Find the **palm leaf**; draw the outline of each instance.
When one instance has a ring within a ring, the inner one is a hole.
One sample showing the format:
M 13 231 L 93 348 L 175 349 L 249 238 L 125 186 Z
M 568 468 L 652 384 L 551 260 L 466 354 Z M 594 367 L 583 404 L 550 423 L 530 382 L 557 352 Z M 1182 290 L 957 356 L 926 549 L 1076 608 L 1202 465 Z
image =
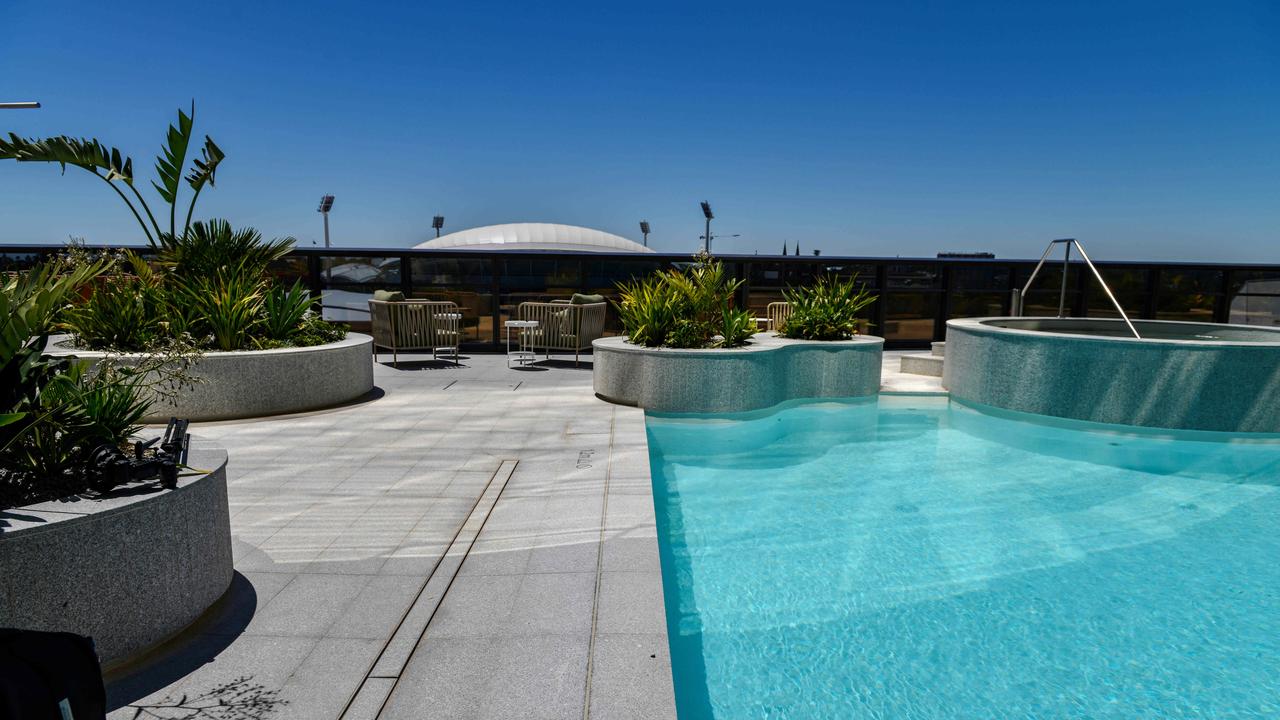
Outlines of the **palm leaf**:
M 206 136 L 200 159 L 194 160 L 194 170 L 187 175 L 187 180 L 192 189 L 199 192 L 206 183 L 211 186 L 215 185 L 215 174 L 217 167 L 226 156 L 208 135 Z
M 215 186 L 215 176 L 217 167 L 226 156 L 223 152 L 210 137 L 206 135 L 200 158 L 193 161 L 193 169 L 186 177 L 187 182 L 194 191 L 184 224 L 184 235 L 190 227 L 193 213 L 197 198 L 205 185 Z
M 8 141 L 0 137 L 0 160 L 11 159 L 21 162 L 47 162 L 59 164 L 64 172 L 68 164 L 94 172 L 103 171 L 108 180 L 121 180 L 131 186 L 133 181 L 132 160 L 115 148 L 108 148 L 96 140 L 62 136 L 40 139 L 22 138 L 10 132 Z
M 193 129 L 194 105 L 193 101 L 191 116 L 179 109 L 177 126 L 170 125 L 167 135 L 167 143 L 161 156 L 157 156 L 156 169 L 160 182 L 151 182 L 156 190 L 171 207 L 170 232 L 174 233 L 174 209 L 180 184 L 183 178 L 183 172 Z

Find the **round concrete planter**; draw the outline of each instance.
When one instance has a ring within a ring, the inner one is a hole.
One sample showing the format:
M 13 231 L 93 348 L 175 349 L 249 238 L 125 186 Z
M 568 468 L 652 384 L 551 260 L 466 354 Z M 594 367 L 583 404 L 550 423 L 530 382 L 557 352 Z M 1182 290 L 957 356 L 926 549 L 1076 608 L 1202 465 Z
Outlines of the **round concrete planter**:
M 345 339 L 334 343 L 310 347 L 228 352 L 207 351 L 188 371 L 202 380 L 191 387 L 183 388 L 176 400 L 157 400 L 146 422 L 163 422 L 173 416 L 199 421 L 245 418 L 305 411 L 334 406 L 363 396 L 373 388 L 372 337 L 350 332 Z M 47 354 L 74 356 L 89 360 L 101 359 L 107 353 L 77 350 L 59 342 L 51 344 Z M 123 363 L 135 362 L 142 356 L 131 354 L 113 355 Z
M 723 413 L 764 409 L 792 399 L 849 398 L 877 395 L 880 385 L 883 338 L 862 336 L 851 340 L 830 342 L 789 340 L 770 333 L 756 335 L 748 345 L 739 348 L 694 350 L 644 347 L 630 344 L 618 336 L 593 341 L 593 381 L 596 394 L 606 400 L 662 412 Z
M 1143 339 L 1128 337 L 1120 319 L 981 318 L 949 321 L 943 383 L 954 399 L 1023 412 L 1103 423 L 1186 430 L 1280 433 L 1280 331 L 1263 328 L 1165 321 L 1134 321 Z
M 177 489 L 165 490 L 154 484 L 122 487 L 106 498 L 77 497 L 0 511 L 0 626 L 49 631 L 68 631 L 92 637 L 104 666 L 117 665 L 157 645 L 192 623 L 229 588 L 233 574 L 225 468 L 227 456 L 221 449 L 193 442 L 188 465 L 209 472 L 180 478 Z

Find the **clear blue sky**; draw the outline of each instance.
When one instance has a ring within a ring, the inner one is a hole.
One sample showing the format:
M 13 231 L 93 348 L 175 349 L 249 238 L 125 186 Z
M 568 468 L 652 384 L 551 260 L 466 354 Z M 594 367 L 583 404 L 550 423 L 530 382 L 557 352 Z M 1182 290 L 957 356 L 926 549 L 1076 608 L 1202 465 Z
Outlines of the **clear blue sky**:
M 743 236 L 718 243 L 720 251 L 777 253 L 784 238 L 828 254 L 931 255 L 939 250 L 991 250 L 1004 257 L 1037 256 L 1045 239 L 1075 235 L 1099 258 L 1280 262 L 1280 4 L 1274 1 L 1114 2 L 641 3 L 325 2 L 119 3 L 6 0 L 0 57 L 0 100 L 42 100 L 40 111 L 0 111 L 0 132 L 96 136 L 130 153 L 146 179 L 176 107 L 197 100 L 197 131 L 210 133 L 229 155 L 197 214 L 222 216 L 309 244 L 322 238 L 316 200 L 326 191 L 337 196 L 331 223 L 336 244 L 405 247 L 429 237 L 431 215 L 444 213 L 448 230 L 508 221 L 549 221 L 593 226 L 638 239 L 637 220 L 649 219 L 659 251 L 692 251 L 703 228 L 698 201 L 712 201 L 718 232 Z M 96 243 L 137 239 L 132 218 L 105 186 L 81 171 L 0 162 L 0 242 L 56 242 L 76 234 Z

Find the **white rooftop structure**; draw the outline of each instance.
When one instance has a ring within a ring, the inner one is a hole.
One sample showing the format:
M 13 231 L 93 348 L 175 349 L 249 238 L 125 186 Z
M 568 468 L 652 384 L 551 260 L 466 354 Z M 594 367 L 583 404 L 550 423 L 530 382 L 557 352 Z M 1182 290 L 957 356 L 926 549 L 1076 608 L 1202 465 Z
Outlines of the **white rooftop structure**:
M 509 223 L 472 228 L 448 234 L 417 245 L 418 249 L 532 250 L 582 252 L 618 252 L 653 253 L 651 249 L 621 236 L 585 227 L 547 223 Z

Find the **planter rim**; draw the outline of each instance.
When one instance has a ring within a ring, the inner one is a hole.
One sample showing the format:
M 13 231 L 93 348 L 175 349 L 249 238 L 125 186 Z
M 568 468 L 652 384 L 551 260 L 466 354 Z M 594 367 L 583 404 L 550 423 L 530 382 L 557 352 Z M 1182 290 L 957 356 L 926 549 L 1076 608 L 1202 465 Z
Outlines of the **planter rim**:
M 1243 326 L 1236 324 L 1165 320 L 1133 320 L 1134 325 L 1141 329 L 1155 325 L 1202 326 L 1208 329 L 1220 329 L 1224 327 L 1242 327 L 1260 334 L 1275 334 L 1276 341 L 1215 340 L 1150 337 L 1137 338 L 1125 336 L 1096 335 L 1005 327 L 994 323 L 1002 321 L 1035 321 L 1060 322 L 1065 325 L 1077 320 L 1080 324 L 1106 324 L 1123 327 L 1123 320 L 1116 318 L 1064 318 L 1025 316 L 1001 316 L 993 317 L 951 319 L 946 322 L 948 328 L 966 332 L 1010 337 L 1039 338 L 1077 342 L 1104 343 L 1127 345 L 1137 344 L 1171 346 L 1185 348 L 1210 348 L 1235 347 L 1275 349 L 1280 346 L 1280 329 L 1263 326 Z
M 881 346 L 885 343 L 882 337 L 860 335 L 848 340 L 827 341 L 791 339 L 778 336 L 773 332 L 756 334 L 746 345 L 727 348 L 682 348 L 650 347 L 631 344 L 624 335 L 602 338 L 593 341 L 592 346 L 610 351 L 643 354 L 661 354 L 695 356 L 718 356 L 749 353 L 769 352 L 791 347 L 838 348 Z
M 299 354 L 353 346 L 366 343 L 372 340 L 371 336 L 362 333 L 348 332 L 345 338 L 336 342 L 302 347 L 290 347 L 254 350 L 241 350 L 231 351 L 209 350 L 201 352 L 201 359 L 224 357 L 236 357 Z M 51 335 L 45 354 L 91 359 L 107 357 L 134 358 L 146 357 L 149 353 L 135 352 L 116 352 L 97 350 L 83 350 L 66 345 L 71 336 L 66 334 Z
M 93 494 L 73 495 L 32 504 L 0 510 L 0 519 L 12 524 L 8 527 L 0 527 L 0 540 L 21 536 L 26 537 L 66 527 L 71 524 L 93 520 L 130 511 L 145 503 L 183 492 L 218 473 L 228 462 L 228 454 L 224 449 L 193 437 L 189 457 L 188 466 L 200 472 L 180 476 L 176 488 L 168 489 L 157 486 L 156 480 L 117 487 L 133 494 L 99 497 Z M 155 489 L 144 492 L 139 490 L 154 484 Z

